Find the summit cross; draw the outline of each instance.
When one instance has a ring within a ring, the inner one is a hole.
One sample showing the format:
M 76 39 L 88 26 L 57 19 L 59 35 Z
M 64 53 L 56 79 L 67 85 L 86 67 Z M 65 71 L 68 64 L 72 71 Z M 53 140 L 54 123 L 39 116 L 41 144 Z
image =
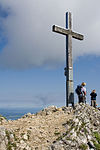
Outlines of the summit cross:
M 68 12 L 66 14 L 66 28 L 59 27 L 55 25 L 52 26 L 52 31 L 57 33 L 62 34 L 66 36 L 66 67 L 64 68 L 65 72 L 66 80 L 66 105 L 68 108 L 68 104 L 72 104 L 73 107 L 74 105 L 74 96 L 73 81 L 73 69 L 72 54 L 72 38 L 78 39 L 79 40 L 83 40 L 84 38 L 84 36 L 80 34 L 73 31 L 72 30 L 72 19 L 71 14 L 72 13 Z

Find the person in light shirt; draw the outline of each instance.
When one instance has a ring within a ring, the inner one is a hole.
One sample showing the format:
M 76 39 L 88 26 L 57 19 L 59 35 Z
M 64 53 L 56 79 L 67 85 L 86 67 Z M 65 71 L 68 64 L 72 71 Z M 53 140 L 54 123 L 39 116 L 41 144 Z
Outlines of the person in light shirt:
M 86 88 L 85 87 L 86 83 L 84 82 L 82 82 L 81 85 L 77 85 L 77 88 L 75 90 L 76 94 L 77 92 L 79 103 L 86 103 Z
M 82 97 L 84 98 L 82 98 L 84 103 L 86 103 L 86 86 L 85 88 L 86 84 L 85 82 L 82 82 L 81 87 L 82 85 L 82 90 L 81 88 L 82 92 Z

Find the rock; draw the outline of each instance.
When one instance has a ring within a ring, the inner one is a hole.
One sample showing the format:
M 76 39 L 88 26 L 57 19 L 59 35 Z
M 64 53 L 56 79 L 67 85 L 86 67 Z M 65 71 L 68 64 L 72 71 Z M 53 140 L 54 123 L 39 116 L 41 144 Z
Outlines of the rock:
M 24 140 L 28 140 L 28 138 L 27 134 L 24 134 L 23 137 Z
M 25 114 L 22 118 L 28 118 L 26 117 L 31 118 L 32 116 L 32 114 L 30 113 Z
M 82 148 L 89 150 L 90 148 L 95 148 L 94 146 L 94 142 L 93 144 L 92 139 L 97 143 L 98 143 L 96 136 L 97 133 L 99 138 L 100 136 L 100 111 L 99 111 L 92 107 L 86 104 L 76 104 L 74 110 L 74 117 L 73 119 L 68 121 L 65 125 L 66 129 L 67 130 L 65 135 L 60 139 L 61 140 L 56 142 L 52 145 L 53 149 L 54 150 L 56 150 L 56 148 L 55 146 L 59 147 L 60 150 L 61 146 L 60 145 L 61 141 L 64 141 L 63 146 L 64 148 L 66 144 L 67 146 L 67 148 L 65 149 L 72 149 L 72 147 L 75 147 L 75 149 L 84 149 Z M 66 110 L 65 106 L 62 110 Z M 95 132 L 95 136 L 94 134 Z M 72 143 L 71 141 L 72 139 Z M 91 144 L 92 146 L 90 146 Z M 70 147 L 71 145 L 71 148 Z
M 9 150 L 7 149 L 16 150 L 24 150 L 22 149 L 29 150 L 84 150 L 97 149 L 96 145 L 100 146 L 100 111 L 97 107 L 96 109 L 86 104 L 76 104 L 74 108 L 70 107 L 64 107 L 58 108 L 54 106 L 50 106 L 35 114 L 28 113 L 21 118 L 15 121 L 9 121 L 5 120 L 1 115 L 0 136 L 0 150 Z
M 1 126 L 2 124 L 7 122 L 6 118 L 1 115 L 0 116 L 0 122 Z

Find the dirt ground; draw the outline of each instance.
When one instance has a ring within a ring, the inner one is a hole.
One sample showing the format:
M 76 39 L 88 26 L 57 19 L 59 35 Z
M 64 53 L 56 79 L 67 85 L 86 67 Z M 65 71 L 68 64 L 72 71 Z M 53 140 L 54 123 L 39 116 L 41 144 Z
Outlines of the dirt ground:
M 29 114 L 27 117 L 21 118 L 17 120 L 12 121 L 8 121 L 2 124 L 2 126 L 4 126 L 8 129 L 12 129 L 14 131 L 16 138 L 20 141 L 24 140 L 28 145 L 32 147 L 32 150 L 46 150 L 47 147 L 52 144 L 53 140 L 54 141 L 63 134 L 66 130 L 63 124 L 67 122 L 69 119 L 73 117 L 73 114 L 68 114 L 63 111 L 59 109 L 58 111 L 52 113 L 47 115 L 43 114 L 42 115 L 40 114 L 35 115 L 33 114 Z

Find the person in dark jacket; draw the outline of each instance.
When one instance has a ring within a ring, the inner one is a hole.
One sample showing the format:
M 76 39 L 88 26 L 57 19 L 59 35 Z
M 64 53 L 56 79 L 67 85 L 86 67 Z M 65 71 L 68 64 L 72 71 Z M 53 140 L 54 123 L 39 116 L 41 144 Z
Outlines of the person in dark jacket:
M 97 95 L 96 90 L 93 90 L 90 95 L 91 97 L 91 106 L 92 106 L 96 108 L 96 97 Z
M 78 97 L 79 103 L 86 103 L 86 87 L 85 89 L 86 83 L 84 82 L 82 82 L 82 84 L 77 86 L 77 87 L 75 91 L 77 93 Z

